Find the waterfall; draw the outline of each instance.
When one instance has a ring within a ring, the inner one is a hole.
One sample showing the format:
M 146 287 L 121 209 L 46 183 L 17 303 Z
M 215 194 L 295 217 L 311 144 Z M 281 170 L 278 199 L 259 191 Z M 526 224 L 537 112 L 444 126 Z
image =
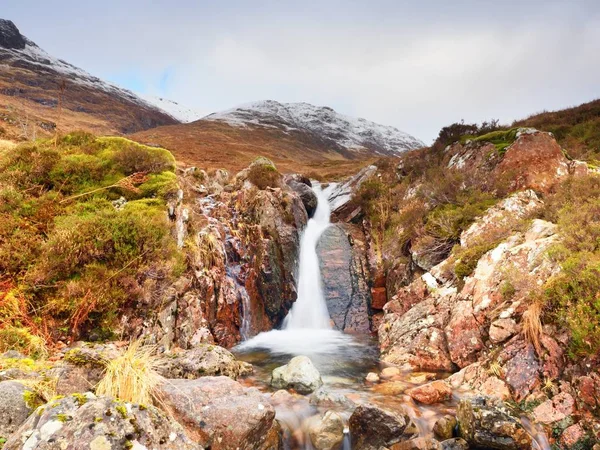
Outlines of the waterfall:
M 314 216 L 308 222 L 301 239 L 300 245 L 298 291 L 297 299 L 284 321 L 283 329 L 331 329 L 329 315 L 323 293 L 319 260 L 316 250 L 319 239 L 330 223 L 330 208 L 328 200 L 319 185 L 315 185 L 314 191 L 318 199 L 318 203 Z

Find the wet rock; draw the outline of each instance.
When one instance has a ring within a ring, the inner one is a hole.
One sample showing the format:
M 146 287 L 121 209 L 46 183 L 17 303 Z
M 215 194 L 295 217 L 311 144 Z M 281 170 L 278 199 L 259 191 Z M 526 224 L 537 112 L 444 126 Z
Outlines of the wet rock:
M 410 389 L 405 392 L 415 400 L 421 403 L 430 404 L 440 403 L 448 400 L 452 398 L 452 390 L 446 382 L 439 380 Z
M 440 445 L 441 450 L 469 450 L 469 445 L 465 440 L 461 438 L 452 438 L 454 439 L 449 439 L 441 442 Z
M 513 340 L 506 345 L 498 357 L 499 360 L 506 361 L 504 368 L 504 379 L 511 387 L 514 393 L 513 397 L 519 402 L 523 399 L 539 384 L 540 366 L 534 347 L 523 340 Z
M 183 378 L 192 379 L 204 376 L 224 375 L 234 379 L 252 373 L 252 366 L 245 362 L 236 360 L 233 354 L 224 348 L 215 345 L 207 344 L 201 344 L 190 350 L 186 350 L 170 354 L 164 358 L 164 362 L 158 370 L 160 374 L 166 378 Z
M 570 416 L 575 413 L 575 401 L 571 395 L 567 393 L 561 393 L 548 400 L 547 400 L 535 408 L 533 412 L 533 416 L 536 422 L 540 423 L 549 424 L 560 421 Z
M 400 441 L 407 427 L 409 420 L 403 413 L 387 410 L 371 404 L 359 405 L 354 411 L 349 420 L 349 428 L 354 449 L 359 450 L 377 450 L 381 447 L 385 447 Z
M 462 399 L 459 403 L 457 413 L 459 435 L 475 448 L 491 448 L 501 450 L 527 450 L 531 448 L 532 439 L 519 420 L 509 414 L 503 403 L 482 397 Z
M 424 437 L 419 437 L 412 439 L 408 440 L 394 444 L 389 447 L 390 450 L 440 450 L 440 443 L 432 438 Z
M 2 381 L 0 384 L 0 437 L 8 437 L 20 427 L 23 422 L 25 422 L 32 412 L 35 405 L 30 404 L 27 400 L 36 395 L 23 384 L 16 381 Z
M 334 224 L 325 230 L 319 240 L 317 251 L 320 261 L 323 290 L 330 316 L 338 330 L 365 333 L 370 333 L 369 306 L 371 302 L 371 293 L 368 283 L 368 277 L 364 247 L 357 243 L 365 241 L 364 235 L 358 227 L 347 224 Z M 354 236 L 355 245 L 350 245 L 349 236 Z
M 323 383 L 319 372 L 308 357 L 304 356 L 298 356 L 291 359 L 289 363 L 273 370 L 271 380 L 271 385 L 276 388 L 289 389 L 293 389 L 302 394 L 308 394 L 319 388 Z
M 453 438 L 457 425 L 457 421 L 456 417 L 450 415 L 446 415 L 439 419 L 438 419 L 434 425 L 433 430 L 434 435 L 441 440 L 447 440 Z
M 314 214 L 316 210 L 317 206 L 318 200 L 316 195 L 312 189 L 309 180 L 303 180 L 296 176 L 285 176 L 284 181 L 288 187 L 298 194 L 306 210 L 308 217 L 311 218 Z
M 342 417 L 334 411 L 327 411 L 322 417 L 316 416 L 310 421 L 308 433 L 313 446 L 317 450 L 334 450 L 339 448 L 344 438 L 344 423 Z
M 354 217 L 359 214 L 361 208 L 356 208 L 350 201 L 354 192 L 356 192 L 362 183 L 376 173 L 377 167 L 372 165 L 362 169 L 356 174 L 345 181 L 341 183 L 331 183 L 328 190 L 329 194 L 328 199 L 331 205 L 332 217 L 342 222 L 347 221 L 349 217 Z
M 386 367 L 381 371 L 380 376 L 383 379 L 390 379 L 399 376 L 401 373 L 400 369 L 396 367 Z
M 375 385 L 373 389 L 377 393 L 389 396 L 395 396 L 404 393 L 411 386 L 409 383 L 402 381 L 388 381 L 390 382 L 385 382 Z
M 309 399 L 309 403 L 312 405 L 317 405 L 323 407 L 341 407 L 345 409 L 352 409 L 356 406 L 354 402 L 345 395 L 343 394 L 329 391 L 324 387 L 320 387 L 314 392 L 312 394 Z
M 373 372 L 369 372 L 366 377 L 366 381 L 370 383 L 377 383 L 380 379 L 379 375 Z
M 275 412 L 273 408 L 257 389 L 244 387 L 229 377 L 204 377 L 193 380 L 168 380 L 160 386 L 161 399 L 170 410 L 177 421 L 182 424 L 190 438 L 204 446 L 215 450 L 232 449 L 255 450 L 272 447 L 271 439 L 273 431 Z
M 84 395 L 66 397 L 39 408 L 7 441 L 3 450 L 32 449 L 86 448 L 97 450 L 128 448 L 140 449 L 145 448 L 158 448 L 170 450 L 202 449 L 186 436 L 181 426 L 153 406 L 143 406 L 120 402 L 104 397 L 95 397 L 91 392 Z
M 497 398 L 501 400 L 510 400 L 512 397 L 509 386 L 502 380 L 494 376 L 491 376 L 485 380 L 478 390 L 483 396 L 489 397 L 493 397 Z

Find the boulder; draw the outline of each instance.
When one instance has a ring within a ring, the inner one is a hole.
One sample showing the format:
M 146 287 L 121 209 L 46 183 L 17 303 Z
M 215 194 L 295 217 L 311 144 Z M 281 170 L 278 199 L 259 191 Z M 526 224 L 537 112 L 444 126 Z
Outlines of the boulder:
M 436 437 L 442 440 L 447 440 L 453 438 L 457 424 L 457 420 L 456 417 L 450 415 L 446 415 L 436 421 L 433 428 L 433 432 Z
M 158 369 L 159 373 L 166 378 L 184 378 L 191 379 L 203 376 L 215 376 L 222 375 L 230 377 L 234 379 L 252 373 L 252 366 L 248 363 L 236 360 L 233 354 L 224 348 L 215 345 L 207 344 L 201 344 L 189 350 L 186 350 L 168 355 L 164 360 L 164 363 Z
M 507 340 L 518 332 L 519 328 L 516 322 L 513 318 L 501 318 L 491 323 L 488 334 L 491 342 L 495 344 L 501 343 Z
M 452 399 L 452 389 L 445 381 L 437 380 L 408 390 L 405 392 L 412 398 L 420 403 L 431 404 L 440 403 Z
M 530 450 L 532 445 L 532 439 L 519 420 L 511 415 L 504 404 L 496 400 L 480 397 L 461 399 L 457 409 L 458 428 L 460 437 L 466 440 L 468 444 L 476 448 L 491 448 L 499 450 Z
M 344 422 L 341 416 L 335 412 L 331 411 L 327 411 L 323 416 L 316 416 L 310 420 L 308 427 L 308 431 L 312 444 L 316 450 L 336 450 L 340 447 L 344 439 Z
M 283 389 L 293 389 L 299 393 L 304 394 L 308 394 L 319 388 L 323 383 L 320 373 L 309 358 L 305 356 L 297 356 L 291 359 L 289 363 L 273 370 L 271 380 L 271 385 L 276 388 Z
M 274 436 L 278 436 L 278 431 L 272 429 L 277 426 L 274 422 L 275 410 L 257 389 L 245 387 L 228 377 L 219 377 L 204 377 L 193 380 L 178 379 L 165 381 L 159 388 L 160 398 L 176 420 L 181 423 L 190 438 L 207 448 L 214 450 L 226 450 L 230 449 L 253 450 L 272 448 Z
M 352 448 L 356 450 L 377 450 L 381 447 L 385 447 L 400 441 L 401 440 L 408 425 L 409 421 L 408 417 L 402 412 L 391 411 L 371 404 L 365 404 L 357 407 L 352 414 L 349 420 L 349 427 L 352 443 Z
M 533 417 L 537 423 L 550 424 L 566 419 L 575 413 L 575 401 L 572 396 L 568 393 L 563 392 L 542 403 L 533 410 Z
M 145 406 L 120 402 L 104 397 L 97 397 L 90 393 L 83 395 L 70 396 L 54 401 L 38 409 L 6 442 L 3 450 L 34 449 L 88 448 L 94 450 L 101 450 L 130 448 L 134 449 L 155 448 L 173 450 L 202 449 L 199 445 L 191 441 L 185 434 L 181 426 L 153 406 Z
M 308 217 L 311 218 L 314 214 L 316 210 L 318 202 L 318 199 L 311 187 L 310 180 L 306 180 L 301 177 L 295 176 L 285 176 L 284 181 L 288 187 L 298 194 L 306 210 Z
M 23 384 L 16 381 L 2 381 L 0 384 L 0 437 L 7 437 L 17 430 L 27 419 L 33 411 L 35 405 L 32 404 L 32 400 L 35 398 L 35 394 Z

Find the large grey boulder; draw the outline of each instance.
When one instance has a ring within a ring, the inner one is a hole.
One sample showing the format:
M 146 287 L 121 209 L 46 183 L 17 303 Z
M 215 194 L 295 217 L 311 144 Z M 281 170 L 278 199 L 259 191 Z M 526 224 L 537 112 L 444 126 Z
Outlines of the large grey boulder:
M 469 445 L 478 448 L 489 448 L 499 450 L 523 450 L 530 449 L 532 445 L 532 439 L 519 420 L 512 416 L 504 404 L 500 401 L 483 397 L 463 398 L 458 405 L 457 414 L 459 434 Z
M 293 389 L 299 393 L 304 394 L 308 394 L 319 388 L 323 383 L 320 373 L 309 358 L 305 356 L 297 356 L 291 359 L 289 363 L 273 370 L 271 381 L 272 386 L 279 389 Z
M 318 202 L 318 199 L 311 187 L 310 180 L 297 175 L 292 175 L 284 177 L 284 181 L 288 187 L 298 194 L 305 208 L 309 218 L 313 216 L 316 210 Z
M 82 449 L 106 450 L 111 449 L 130 449 L 159 448 L 169 450 L 201 450 L 202 448 L 190 440 L 179 425 L 155 407 L 119 402 L 107 397 L 97 397 L 90 393 L 83 395 L 75 395 L 56 400 L 39 408 L 8 440 L 3 449 L 8 450 L 33 449 L 37 450 Z
M 33 392 L 23 384 L 16 381 L 2 381 L 0 384 L 0 437 L 6 438 L 16 431 L 21 424 L 26 421 L 33 411 L 34 407 L 31 400 L 36 396 Z
M 280 429 L 275 421 L 275 411 L 266 398 L 255 388 L 247 388 L 228 377 L 204 377 L 193 380 L 178 379 L 165 381 L 160 387 L 159 396 L 176 420 L 183 425 L 188 435 L 196 442 L 213 450 L 237 449 L 242 450 L 264 450 L 278 447 L 280 440 Z
M 252 372 L 252 366 L 248 363 L 236 360 L 233 354 L 224 348 L 216 345 L 208 344 L 201 344 L 190 350 L 186 350 L 169 355 L 164 359 L 164 363 L 158 370 L 160 374 L 166 378 L 183 378 L 192 379 L 204 376 L 216 376 L 223 375 L 235 379 L 248 374 Z

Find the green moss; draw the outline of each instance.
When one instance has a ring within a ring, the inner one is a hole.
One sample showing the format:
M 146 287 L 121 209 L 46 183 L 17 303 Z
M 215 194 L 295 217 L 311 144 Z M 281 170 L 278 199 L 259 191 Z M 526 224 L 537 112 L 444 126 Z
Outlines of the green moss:
M 84 405 L 88 402 L 88 399 L 86 395 L 78 393 L 74 393 L 76 394 L 72 394 L 72 396 L 77 402 L 80 407 Z
M 42 405 L 43 403 L 42 399 L 33 391 L 27 390 L 23 392 L 23 398 L 26 404 L 29 408 L 34 409 Z
M 123 405 L 117 405 L 115 408 L 119 414 L 120 414 L 123 419 L 126 419 L 128 415 L 127 410 L 127 408 Z
M 57 414 L 56 417 L 57 420 L 64 423 L 72 420 L 72 417 L 68 415 L 64 414 L 60 413 L 62 414 Z

